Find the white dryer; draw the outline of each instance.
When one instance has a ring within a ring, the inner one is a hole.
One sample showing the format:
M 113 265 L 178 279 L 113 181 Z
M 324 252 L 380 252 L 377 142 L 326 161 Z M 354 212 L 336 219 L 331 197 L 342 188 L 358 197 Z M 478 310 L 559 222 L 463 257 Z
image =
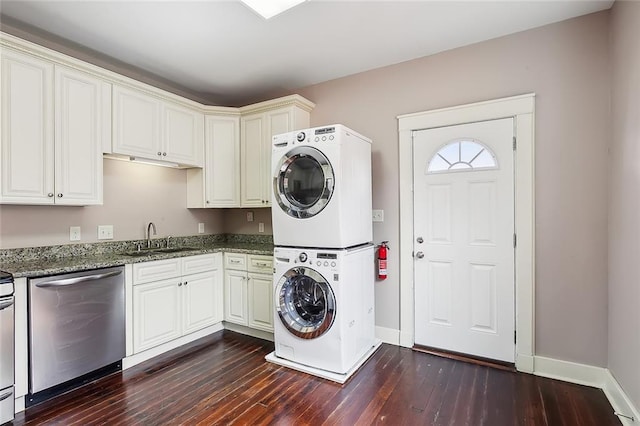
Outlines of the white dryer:
M 350 247 L 372 241 L 371 140 L 340 124 L 301 130 L 273 136 L 272 167 L 273 172 L 272 211 L 273 238 L 275 246 L 338 248 Z
M 274 281 L 275 309 L 274 326 L 275 356 L 298 364 L 339 374 L 345 374 L 360 361 L 375 344 L 373 245 L 369 244 L 352 249 L 336 250 L 289 248 L 276 247 L 274 251 L 275 270 Z

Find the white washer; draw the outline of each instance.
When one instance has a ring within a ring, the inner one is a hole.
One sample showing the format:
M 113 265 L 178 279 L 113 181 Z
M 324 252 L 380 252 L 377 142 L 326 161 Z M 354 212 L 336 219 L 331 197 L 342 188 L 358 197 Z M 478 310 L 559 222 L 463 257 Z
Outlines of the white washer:
M 272 167 L 273 174 L 272 205 L 273 238 L 275 246 L 338 248 L 350 247 L 372 241 L 371 140 L 342 125 L 336 124 L 327 126 L 306 129 L 279 135 L 273 136 Z
M 368 245 L 342 250 L 287 248 L 276 247 L 274 251 L 275 271 L 274 279 L 275 295 L 274 337 L 276 357 L 306 366 L 344 375 L 370 351 L 375 341 L 373 245 Z

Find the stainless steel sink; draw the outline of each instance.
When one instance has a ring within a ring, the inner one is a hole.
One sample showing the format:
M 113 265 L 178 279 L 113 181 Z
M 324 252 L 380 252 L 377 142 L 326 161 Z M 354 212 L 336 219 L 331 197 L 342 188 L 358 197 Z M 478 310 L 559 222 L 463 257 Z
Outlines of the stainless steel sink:
M 143 249 L 139 251 L 131 251 L 122 253 L 122 255 L 134 257 L 141 257 L 159 253 L 177 253 L 184 252 L 200 250 L 198 248 L 190 247 L 176 247 L 174 248 L 161 248 Z

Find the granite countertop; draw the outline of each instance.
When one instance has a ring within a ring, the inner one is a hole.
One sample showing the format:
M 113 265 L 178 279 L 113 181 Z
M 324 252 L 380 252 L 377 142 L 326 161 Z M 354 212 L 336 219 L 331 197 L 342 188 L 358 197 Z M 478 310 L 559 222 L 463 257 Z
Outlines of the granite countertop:
M 7 250 L 0 254 L 0 270 L 12 273 L 15 278 L 25 277 L 29 278 L 125 265 L 144 262 L 211 253 L 228 252 L 264 255 L 273 255 L 273 244 L 266 241 L 245 239 L 209 239 L 205 241 L 200 241 L 192 239 L 174 243 L 171 247 L 192 247 L 193 250 L 171 253 L 151 252 L 142 256 L 130 256 L 123 253 L 131 251 L 131 247 L 135 247 L 135 242 L 128 242 L 107 246 L 103 243 L 69 246 L 60 246 Z

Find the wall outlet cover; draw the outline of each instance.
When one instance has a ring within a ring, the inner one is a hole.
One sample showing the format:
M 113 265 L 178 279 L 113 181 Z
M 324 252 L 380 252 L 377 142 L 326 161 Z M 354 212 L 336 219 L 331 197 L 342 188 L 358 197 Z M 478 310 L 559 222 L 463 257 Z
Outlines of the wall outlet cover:
M 257 224 L 259 225 L 258 227 L 258 231 L 259 233 L 263 233 L 264 231 L 264 223 L 260 222 L 262 223 Z
M 81 227 L 79 226 L 71 226 L 70 229 L 70 241 L 80 241 L 81 239 Z
M 198 233 L 203 234 L 205 231 L 204 226 L 205 228 L 205 224 L 203 223 L 198 223 Z
M 114 239 L 113 238 L 113 225 L 99 225 L 98 228 L 98 240 Z
M 252 211 L 248 211 L 246 215 L 247 219 L 247 222 L 253 222 L 254 220 L 254 213 Z
M 372 210 L 372 221 L 375 222 L 384 222 L 384 211 L 382 210 Z

